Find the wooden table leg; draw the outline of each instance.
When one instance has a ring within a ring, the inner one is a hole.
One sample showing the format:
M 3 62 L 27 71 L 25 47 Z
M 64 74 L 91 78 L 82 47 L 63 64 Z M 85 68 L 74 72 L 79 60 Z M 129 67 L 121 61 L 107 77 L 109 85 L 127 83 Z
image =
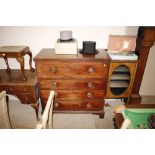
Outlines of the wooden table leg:
M 25 76 L 24 63 L 24 57 L 20 57 L 16 58 L 19 63 L 20 63 L 22 75 L 22 80 L 25 81 L 27 80 L 27 77 Z
M 30 70 L 33 72 L 36 70 L 33 68 L 32 67 L 32 54 L 30 50 L 25 53 L 28 54 L 30 58 L 29 61 Z
M 7 57 L 3 56 L 5 57 L 3 57 L 5 62 L 7 66 L 6 72 L 7 71 L 8 72 L 10 72 L 10 70 Z

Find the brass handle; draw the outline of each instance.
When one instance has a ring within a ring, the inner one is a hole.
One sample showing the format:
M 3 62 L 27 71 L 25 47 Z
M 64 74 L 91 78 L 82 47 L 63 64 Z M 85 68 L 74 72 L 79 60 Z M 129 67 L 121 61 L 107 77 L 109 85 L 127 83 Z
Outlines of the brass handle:
M 57 70 L 55 66 L 54 65 L 51 69 L 51 71 L 53 74 L 57 72 Z
M 94 87 L 93 86 L 93 83 L 92 82 L 88 82 L 87 86 L 90 88 Z
M 102 65 L 105 67 L 106 67 L 106 64 Z
M 86 106 L 88 107 L 86 108 L 91 108 L 91 104 L 89 103 L 88 102 Z
M 58 84 L 57 82 L 53 82 L 52 85 L 52 89 L 57 89 L 55 88 L 59 85 Z
M 91 74 L 94 72 L 94 68 L 93 67 L 89 67 L 88 69 L 88 73 Z
M 54 105 L 55 108 L 58 108 L 59 107 L 59 103 L 56 102 Z
M 90 92 L 87 93 L 87 98 L 91 98 L 92 97 L 92 93 Z

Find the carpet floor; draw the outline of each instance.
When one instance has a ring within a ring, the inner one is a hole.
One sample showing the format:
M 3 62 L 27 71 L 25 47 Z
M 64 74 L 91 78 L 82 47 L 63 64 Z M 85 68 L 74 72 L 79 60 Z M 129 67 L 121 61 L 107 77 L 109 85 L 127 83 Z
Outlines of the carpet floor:
M 114 100 L 116 101 L 107 101 L 105 102 L 109 104 L 107 105 L 109 106 L 105 107 L 105 115 L 104 119 L 99 118 L 99 116 L 98 115 L 88 114 L 54 114 L 53 117 L 53 128 L 56 129 L 112 129 L 114 128 L 113 123 L 113 110 L 115 106 L 119 105 L 123 105 L 124 103 L 119 100 Z M 15 100 L 11 100 L 13 101 L 9 101 L 9 111 L 11 119 L 11 124 L 14 129 L 32 129 L 36 127 L 37 122 L 34 110 L 31 106 L 22 104 L 19 101 Z M 39 110 L 39 118 L 41 115 L 41 110 Z
M 109 106 L 105 106 L 105 115 L 104 119 L 99 118 L 99 116 L 98 115 L 88 114 L 54 114 L 53 117 L 53 128 L 56 129 L 114 129 L 113 120 L 113 113 L 115 106 L 121 105 L 125 104 L 120 100 L 106 100 L 105 103 Z M 31 106 L 22 104 L 17 100 L 10 100 L 9 103 L 9 111 L 11 119 L 11 124 L 14 129 L 32 129 L 36 127 L 37 122 L 34 109 Z M 155 97 L 149 98 L 146 96 L 145 96 L 143 101 L 141 102 L 148 103 L 155 103 Z M 39 109 L 39 117 L 41 117 L 41 109 Z

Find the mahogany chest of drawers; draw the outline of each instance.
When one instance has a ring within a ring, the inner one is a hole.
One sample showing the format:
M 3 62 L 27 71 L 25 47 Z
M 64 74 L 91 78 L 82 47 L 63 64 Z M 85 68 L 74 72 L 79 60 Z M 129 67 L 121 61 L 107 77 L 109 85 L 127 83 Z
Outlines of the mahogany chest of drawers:
M 76 55 L 56 55 L 53 49 L 42 49 L 40 53 L 34 58 L 35 62 L 36 70 L 40 91 L 41 101 L 42 105 L 42 109 L 44 110 L 50 90 L 55 90 L 54 112 L 74 112 L 89 113 L 104 114 L 104 102 L 108 71 L 109 69 L 109 64 L 110 58 L 104 50 L 99 50 L 99 53 L 94 55 L 90 54 L 85 54 L 83 55 L 79 53 Z

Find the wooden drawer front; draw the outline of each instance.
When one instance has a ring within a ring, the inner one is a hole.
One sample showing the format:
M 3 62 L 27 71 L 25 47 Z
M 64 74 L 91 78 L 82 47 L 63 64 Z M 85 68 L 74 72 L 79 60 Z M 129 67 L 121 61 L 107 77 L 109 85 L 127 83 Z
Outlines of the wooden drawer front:
M 24 105 L 25 104 L 35 103 L 37 99 L 36 98 L 34 95 L 30 94 L 22 93 L 23 94 L 20 93 L 16 94 L 16 95 Z
M 66 99 L 64 98 L 71 99 L 89 99 L 100 98 L 104 98 L 104 91 L 102 90 L 85 91 L 83 90 L 72 90 L 74 91 L 66 90 L 57 90 L 55 93 L 55 98 L 61 98 Z M 47 99 L 49 95 L 50 90 L 41 90 L 41 97 Z
M 55 112 L 57 110 L 77 110 L 81 111 L 85 110 L 87 111 L 91 110 L 89 111 L 94 110 L 101 110 L 103 109 L 104 101 L 102 100 L 66 100 L 56 99 L 54 102 L 54 108 Z
M 34 91 L 32 90 L 31 87 L 15 86 L 9 86 L 11 85 L 7 86 L 2 86 L 1 85 L 0 90 L 4 90 L 8 93 L 21 92 L 29 93 Z
M 90 90 L 88 89 L 97 90 L 103 90 L 105 86 L 103 80 L 40 80 L 40 87 L 41 89 L 45 89 L 60 90 L 58 89 L 63 90 L 77 90 L 86 89 Z
M 37 69 L 37 73 L 39 78 L 48 78 L 52 79 L 65 78 L 98 78 L 103 79 L 103 77 L 106 73 L 107 75 L 107 64 L 102 62 L 61 62 L 45 61 L 47 62 L 43 62 L 37 63 L 36 67 Z

